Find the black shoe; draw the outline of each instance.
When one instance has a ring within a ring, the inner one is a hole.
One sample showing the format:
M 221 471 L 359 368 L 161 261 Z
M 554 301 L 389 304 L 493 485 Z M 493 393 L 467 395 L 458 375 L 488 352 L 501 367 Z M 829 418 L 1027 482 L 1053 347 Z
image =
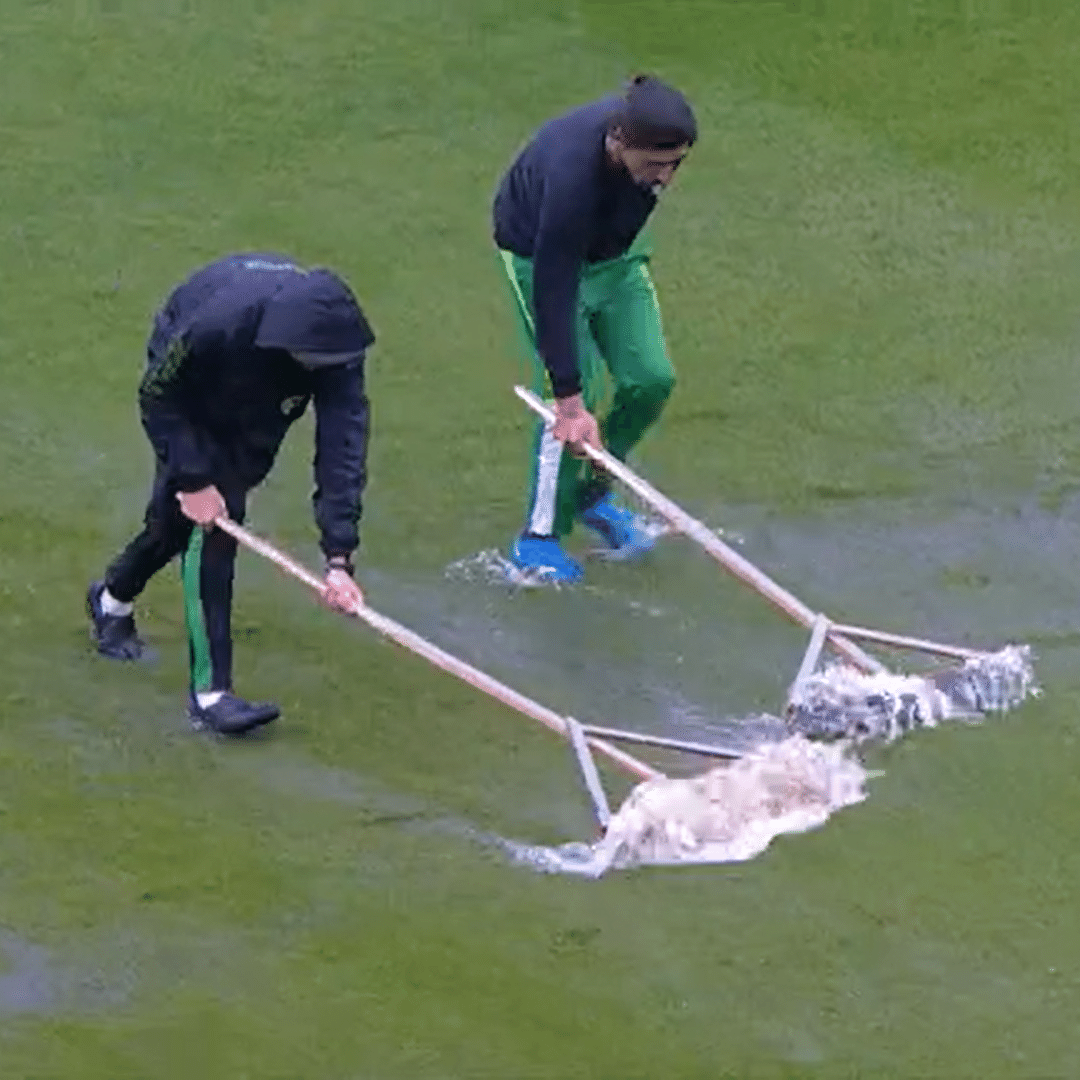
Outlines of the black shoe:
M 87 612 L 91 622 L 91 637 L 100 655 L 117 660 L 135 661 L 142 658 L 145 646 L 137 633 L 133 615 L 117 616 L 106 613 L 101 606 L 101 597 L 106 585 L 103 581 L 95 581 L 89 587 L 86 599 Z
M 204 707 L 199 705 L 194 694 L 189 697 L 188 717 L 196 730 L 209 730 L 222 734 L 240 734 L 273 721 L 280 715 L 279 707 L 272 703 L 249 703 L 227 691 L 212 705 Z

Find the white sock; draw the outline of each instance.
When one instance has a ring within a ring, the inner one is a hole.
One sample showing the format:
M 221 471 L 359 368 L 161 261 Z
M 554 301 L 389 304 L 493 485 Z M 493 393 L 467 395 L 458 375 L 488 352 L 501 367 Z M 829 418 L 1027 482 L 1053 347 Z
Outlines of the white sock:
M 113 597 L 106 587 L 100 595 L 100 604 L 103 611 L 107 615 L 120 617 L 131 615 L 134 609 L 132 602 L 122 602 Z
M 198 704 L 200 708 L 207 708 L 217 703 L 223 695 L 225 691 L 217 690 L 218 691 L 197 692 L 195 696 Z

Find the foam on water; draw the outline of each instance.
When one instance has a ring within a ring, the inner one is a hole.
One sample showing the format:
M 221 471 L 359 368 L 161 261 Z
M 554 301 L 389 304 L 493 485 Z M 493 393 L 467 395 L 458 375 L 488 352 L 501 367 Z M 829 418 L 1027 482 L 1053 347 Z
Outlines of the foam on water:
M 553 848 L 506 842 L 513 859 L 538 871 L 597 877 L 610 870 L 647 865 L 745 862 L 764 851 L 774 837 L 819 827 L 837 810 L 864 800 L 868 774 L 856 756 L 856 746 L 869 739 L 891 741 L 918 727 L 932 727 L 945 720 L 972 720 L 990 712 L 1005 712 L 1038 692 L 1028 646 L 1009 646 L 995 653 L 974 656 L 958 667 L 927 676 L 864 673 L 844 665 L 830 665 L 795 688 L 786 720 L 792 735 L 779 741 L 764 741 L 737 760 L 690 779 L 659 778 L 638 785 L 612 819 L 602 839 L 594 844 L 572 843 Z
M 917 727 L 932 727 L 947 719 L 975 720 L 987 713 L 1007 711 L 1040 691 L 1035 683 L 1030 647 L 1012 644 L 995 653 L 981 654 L 967 660 L 960 666 L 926 676 L 883 673 L 869 674 L 843 664 L 829 665 L 793 688 L 786 715 L 791 730 L 816 738 L 871 739 L 890 741 Z
M 574 843 L 552 848 L 506 842 L 513 859 L 538 871 L 598 877 L 609 870 L 652 864 L 720 863 L 745 861 L 761 853 L 778 834 L 805 832 L 822 824 L 837 810 L 864 800 L 867 772 L 846 743 L 821 744 L 797 735 L 778 743 L 762 746 L 738 760 L 691 779 L 657 779 L 638 784 L 613 818 L 603 838 L 594 845 Z
M 803 641 L 782 630 L 731 635 L 730 626 L 753 602 L 736 594 L 719 612 L 702 606 L 682 578 L 663 611 L 654 602 L 650 577 L 632 597 L 616 574 L 568 591 L 554 607 L 512 605 L 514 589 L 546 584 L 523 576 L 498 550 L 488 550 L 451 564 L 445 572 L 450 581 L 502 585 L 502 590 L 456 590 L 487 611 L 495 623 L 515 626 L 512 656 L 504 650 L 504 664 L 545 694 L 555 685 L 564 698 L 558 707 L 583 718 L 604 701 L 603 724 L 618 716 L 620 726 L 692 741 L 733 746 L 746 756 L 697 778 L 654 781 L 635 789 L 599 842 L 546 847 L 498 840 L 520 864 L 542 871 L 598 877 L 609 870 L 653 863 L 733 862 L 751 858 L 766 849 L 774 836 L 818 827 L 840 808 L 864 799 L 867 775 L 856 757 L 865 741 L 889 741 L 944 722 L 970 722 L 1011 709 L 1037 692 L 1029 647 L 1016 644 L 923 674 L 867 675 L 837 663 L 816 672 L 791 694 L 785 713 L 769 715 L 785 698 L 784 672 L 793 673 Z M 818 536 L 767 518 L 752 545 L 787 576 L 815 581 L 817 594 L 837 595 L 870 626 L 881 602 L 867 605 L 869 589 L 891 602 L 915 592 L 921 599 L 913 624 L 936 640 L 968 640 L 974 626 L 989 639 L 1018 628 L 1057 628 L 1061 619 L 1042 617 L 1047 598 L 1031 587 L 1031 595 L 1001 597 L 976 577 L 977 590 L 961 572 L 972 566 L 996 583 L 997 554 L 969 542 L 998 532 L 957 528 L 966 521 L 920 525 L 911 561 L 890 557 L 898 534 L 875 520 L 854 535 L 865 566 L 847 552 L 838 560 L 834 521 Z M 634 667 L 635 652 L 625 641 L 649 634 L 649 658 Z M 924 575 L 917 588 L 899 587 L 894 566 L 903 563 L 906 575 Z M 691 558 L 673 563 L 693 584 L 700 564 Z M 649 627 L 622 617 L 623 612 L 648 615 L 657 622 Z M 688 763 L 661 756 L 663 766 L 678 774 Z M 770 711 L 749 716 L 740 710 L 751 702 Z M 926 529 L 940 544 L 922 543 Z M 699 572 L 703 582 L 713 573 L 708 565 Z

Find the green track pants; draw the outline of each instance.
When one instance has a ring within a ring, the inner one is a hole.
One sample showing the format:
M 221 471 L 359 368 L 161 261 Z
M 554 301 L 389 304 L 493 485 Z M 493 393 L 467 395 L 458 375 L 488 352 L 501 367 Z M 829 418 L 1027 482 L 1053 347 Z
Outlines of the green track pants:
M 622 461 L 660 415 L 674 385 L 675 376 L 665 344 L 658 302 L 644 251 L 632 249 L 624 257 L 584 267 L 579 285 L 576 334 L 585 406 L 595 413 L 605 403 L 611 383 L 610 404 L 600 423 L 604 445 Z M 571 455 L 539 423 L 533 436 L 532 473 L 526 531 L 538 535 L 563 537 L 571 532 L 576 516 L 606 490 L 606 484 L 582 460 Z M 499 253 L 508 278 L 531 369 L 532 390 L 550 398 L 550 385 L 545 367 L 536 350 L 532 261 L 503 250 Z

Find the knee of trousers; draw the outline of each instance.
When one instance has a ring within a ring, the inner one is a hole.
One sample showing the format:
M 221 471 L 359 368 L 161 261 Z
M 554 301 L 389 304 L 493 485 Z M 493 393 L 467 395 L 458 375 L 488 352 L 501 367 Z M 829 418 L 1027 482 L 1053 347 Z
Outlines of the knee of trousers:
M 625 386 L 625 390 L 635 399 L 644 406 L 659 409 L 664 405 L 674 389 L 676 380 L 673 372 L 666 372 Z
M 174 512 L 172 507 L 157 508 L 152 506 L 147 510 L 143 535 L 152 549 L 166 559 L 183 552 L 188 543 L 193 524 L 180 513 L 178 504 Z

